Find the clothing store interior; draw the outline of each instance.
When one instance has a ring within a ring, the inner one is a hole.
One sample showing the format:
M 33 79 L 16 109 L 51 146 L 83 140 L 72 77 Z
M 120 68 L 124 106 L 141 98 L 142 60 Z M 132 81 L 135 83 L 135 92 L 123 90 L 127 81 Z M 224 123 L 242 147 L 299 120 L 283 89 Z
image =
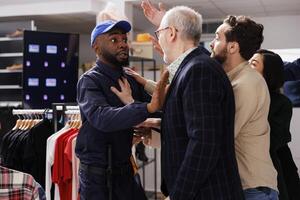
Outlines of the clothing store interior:
M 0 200 L 33 199 L 66 200 L 89 199 L 112 200 L 219 199 L 259 199 L 300 200 L 300 30 L 300 0 L 294 0 L 183 0 L 0 0 Z M 201 14 L 199 39 L 196 46 L 187 47 L 184 42 L 188 37 L 182 37 L 187 29 L 196 30 L 195 26 L 176 22 L 182 20 L 173 16 L 178 6 L 185 12 Z M 262 40 L 245 60 L 242 48 L 250 48 L 257 36 L 249 37 L 249 43 L 242 43 L 239 37 L 247 38 L 251 28 L 240 16 L 247 17 L 263 27 Z M 191 74 L 182 63 L 196 60 L 189 55 L 202 48 L 199 58 L 203 60 Z M 222 77 L 231 87 L 221 97 L 216 97 L 219 81 L 205 82 L 212 78 Z M 194 72 L 199 72 L 198 77 L 205 76 L 211 63 L 220 67 L 218 75 L 209 74 L 194 85 Z M 216 168 L 229 160 L 234 167 L 226 169 L 225 175 Z M 235 103 L 230 114 L 226 100 L 228 93 Z M 222 34 L 225 47 L 219 56 L 217 49 L 221 47 Z M 229 16 L 236 16 L 234 23 L 224 20 Z M 232 62 L 239 56 L 244 62 Z M 222 28 L 230 25 L 225 35 Z M 243 86 L 245 90 L 253 87 L 252 91 L 240 91 Z M 229 179 L 217 178 L 218 174 L 223 177 L 228 175 Z M 256 198 L 248 196 L 254 190 Z M 150 112 L 154 104 L 159 106 Z M 267 198 L 260 198 L 259 195 L 270 196 Z M 247 30 L 237 35 L 238 30 Z M 152 89 L 146 87 L 153 82 Z M 241 83 L 247 78 L 246 86 Z M 238 197 L 238 190 L 243 196 Z M 215 112 L 219 100 L 220 105 Z

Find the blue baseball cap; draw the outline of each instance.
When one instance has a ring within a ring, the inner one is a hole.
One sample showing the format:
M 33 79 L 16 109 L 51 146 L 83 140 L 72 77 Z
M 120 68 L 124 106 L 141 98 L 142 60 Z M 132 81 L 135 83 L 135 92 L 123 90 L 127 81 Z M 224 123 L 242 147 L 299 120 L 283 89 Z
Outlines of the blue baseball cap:
M 124 20 L 119 21 L 107 20 L 102 22 L 97 25 L 96 26 L 93 30 L 91 34 L 91 46 L 92 46 L 94 42 L 97 37 L 98 36 L 107 32 L 111 30 L 111 29 L 116 27 L 121 29 L 125 31 L 125 33 L 129 32 L 131 30 L 131 26 L 130 23 Z

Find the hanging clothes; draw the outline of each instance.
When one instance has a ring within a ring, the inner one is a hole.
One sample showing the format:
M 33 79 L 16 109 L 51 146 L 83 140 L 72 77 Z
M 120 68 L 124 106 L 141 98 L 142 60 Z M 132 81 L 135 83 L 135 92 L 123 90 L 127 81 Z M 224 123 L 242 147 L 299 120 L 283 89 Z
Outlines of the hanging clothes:
M 81 125 L 79 110 L 72 112 L 71 119 L 68 120 L 65 126 L 58 132 L 54 133 L 52 121 L 46 118 L 42 119 L 38 119 L 36 112 L 41 112 L 44 117 L 46 111 L 26 110 L 14 110 L 13 112 L 25 119 L 18 119 L 14 127 L 5 134 L 1 141 L 0 152 L 0 164 L 8 168 L 20 171 L 20 173 L 26 173 L 34 179 L 42 192 L 44 187 L 47 192 L 39 196 L 39 199 L 70 200 L 72 199 L 77 200 L 78 194 L 78 175 L 79 161 L 75 154 L 75 146 L 78 129 Z M 15 188 L 10 195 L 18 195 L 22 193 L 29 193 L 26 188 L 18 188 L 18 192 Z M 51 195 L 51 188 L 54 183 L 55 187 L 55 191 L 54 195 Z M 5 188 L 5 190 L 8 194 L 11 191 Z M 21 200 L 28 197 L 22 197 Z M 20 200 L 19 196 L 15 197 Z
M 55 192 L 54 197 L 51 196 L 52 178 L 52 168 L 54 161 L 54 157 L 55 151 L 56 141 L 58 137 L 66 132 L 70 129 L 69 125 L 67 125 L 60 130 L 52 135 L 47 139 L 46 156 L 46 179 L 45 186 L 46 196 L 48 200 L 54 199 L 59 200 L 59 194 L 58 185 L 55 185 Z
M 78 130 L 74 129 L 70 129 L 69 131 L 57 138 L 57 142 L 56 143 L 54 161 L 53 166 L 52 177 L 52 181 L 58 185 L 59 187 L 60 199 L 62 200 L 66 200 L 71 199 L 72 189 L 72 184 L 66 181 L 68 179 L 64 178 L 70 175 L 67 175 L 72 173 L 72 169 L 69 169 L 67 162 L 65 159 L 64 153 L 64 149 L 66 145 L 67 139 L 73 135 L 78 133 Z
M 46 193 L 47 199 L 62 200 L 68 200 L 72 199 L 76 200 L 78 197 L 78 176 L 79 160 L 75 154 L 75 145 L 78 132 L 78 128 L 79 128 L 82 122 L 78 120 L 79 116 L 79 113 L 76 118 L 68 121 L 64 128 L 59 131 L 55 133 L 47 139 L 46 174 Z M 55 189 L 54 196 L 52 196 L 51 191 L 53 184 L 55 185 Z
M 0 147 L 1 145 L 2 136 L 3 138 L 7 132 L 13 127 L 17 119 L 17 117 L 13 115 L 12 114 L 12 107 L 0 107 Z
M 53 126 L 50 120 L 44 118 L 43 120 L 31 128 L 24 130 L 21 129 L 9 131 L 2 139 L 2 144 L 0 148 L 1 164 L 6 167 L 27 173 L 33 176 L 36 181 L 44 188 L 45 184 L 45 174 L 46 152 L 46 143 L 47 139 L 53 132 Z

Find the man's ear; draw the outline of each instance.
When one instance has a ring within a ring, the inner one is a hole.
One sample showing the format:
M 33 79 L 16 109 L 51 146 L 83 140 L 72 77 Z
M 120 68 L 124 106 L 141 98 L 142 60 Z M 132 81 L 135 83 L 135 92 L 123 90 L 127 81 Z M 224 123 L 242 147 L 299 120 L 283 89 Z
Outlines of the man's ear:
M 173 41 L 178 37 L 178 33 L 174 27 L 170 27 L 171 32 L 170 35 L 170 40 Z
M 102 43 L 102 41 L 101 36 L 98 36 L 95 40 L 93 45 L 92 46 L 93 49 L 96 54 L 101 55 L 101 50 L 100 45 L 97 45 Z
M 101 55 L 101 49 L 100 48 L 98 44 L 97 46 L 97 41 L 95 41 L 92 47 L 94 51 L 97 55 Z
M 231 54 L 233 54 L 239 52 L 239 44 L 236 42 L 228 42 L 228 44 L 227 49 L 228 47 L 227 52 L 229 52 Z

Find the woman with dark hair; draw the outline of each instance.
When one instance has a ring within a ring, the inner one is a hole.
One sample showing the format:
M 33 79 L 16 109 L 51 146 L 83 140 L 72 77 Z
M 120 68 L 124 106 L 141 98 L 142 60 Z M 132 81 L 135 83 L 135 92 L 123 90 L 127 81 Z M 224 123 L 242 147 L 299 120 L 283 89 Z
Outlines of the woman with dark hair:
M 292 115 L 292 104 L 289 99 L 280 93 L 280 89 L 283 85 L 284 81 L 284 76 L 283 61 L 279 55 L 271 51 L 262 49 L 257 51 L 249 61 L 252 67 L 258 71 L 264 77 L 269 89 L 271 100 L 269 114 L 268 118 L 271 130 L 270 137 L 270 154 L 274 165 L 278 173 L 278 182 L 279 196 L 280 200 L 284 199 L 295 200 L 300 200 L 300 185 L 299 176 L 297 172 L 297 168 L 293 160 L 291 152 L 287 144 L 291 141 L 290 127 L 290 123 Z

